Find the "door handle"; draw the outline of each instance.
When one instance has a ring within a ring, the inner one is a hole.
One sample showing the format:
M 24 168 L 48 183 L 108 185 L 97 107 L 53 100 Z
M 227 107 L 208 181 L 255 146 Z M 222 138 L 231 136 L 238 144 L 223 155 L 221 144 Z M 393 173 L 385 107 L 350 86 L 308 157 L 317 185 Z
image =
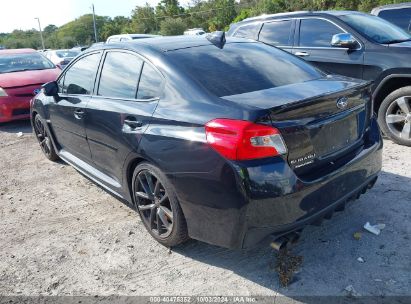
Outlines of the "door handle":
M 141 128 L 143 125 L 144 124 L 140 121 L 134 120 L 136 119 L 129 118 L 124 120 L 124 124 L 128 126 L 133 129 Z
M 295 54 L 296 56 L 305 57 L 311 55 L 307 52 L 296 52 Z
M 76 109 L 74 112 L 74 117 L 77 119 L 82 119 L 84 117 L 85 113 L 82 109 Z

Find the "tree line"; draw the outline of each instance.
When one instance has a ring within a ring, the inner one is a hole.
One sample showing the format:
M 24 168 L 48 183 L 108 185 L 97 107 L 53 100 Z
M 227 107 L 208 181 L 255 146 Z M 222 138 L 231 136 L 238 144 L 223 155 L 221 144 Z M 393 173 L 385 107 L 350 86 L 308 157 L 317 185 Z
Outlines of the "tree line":
M 263 14 L 304 10 L 355 10 L 369 12 L 376 6 L 407 1 L 385 0 L 242 0 L 238 1 L 232 0 L 194 0 L 186 7 L 181 6 L 178 0 L 161 0 L 157 6 L 153 7 L 147 3 L 143 6 L 136 6 L 129 17 L 119 16 L 112 18 L 105 16 L 96 16 L 96 23 L 98 31 L 98 41 L 104 41 L 111 35 L 127 33 L 139 33 L 169 35 L 181 35 L 187 28 L 201 28 L 210 32 L 217 30 L 227 30 L 231 23 L 240 21 L 246 18 Z M 63 48 L 69 48 L 79 45 L 89 45 L 95 42 L 93 26 L 93 15 L 87 14 L 59 27 L 50 24 L 42 30 L 46 48 L 58 49 Z M 15 30 L 10 33 L 0 33 L 0 45 L 9 48 L 42 48 L 38 29 L 30 30 Z

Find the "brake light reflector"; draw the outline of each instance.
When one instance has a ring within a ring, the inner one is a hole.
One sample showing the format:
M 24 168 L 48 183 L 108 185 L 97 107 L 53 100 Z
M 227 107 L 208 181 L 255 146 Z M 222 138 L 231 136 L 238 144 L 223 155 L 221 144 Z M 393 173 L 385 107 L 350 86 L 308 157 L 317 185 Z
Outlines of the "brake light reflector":
M 269 126 L 253 123 L 249 121 L 226 119 L 216 119 L 207 123 L 205 127 L 207 142 L 218 152 L 225 157 L 231 160 L 246 160 L 271 157 L 287 153 L 287 149 L 280 133 L 276 128 Z

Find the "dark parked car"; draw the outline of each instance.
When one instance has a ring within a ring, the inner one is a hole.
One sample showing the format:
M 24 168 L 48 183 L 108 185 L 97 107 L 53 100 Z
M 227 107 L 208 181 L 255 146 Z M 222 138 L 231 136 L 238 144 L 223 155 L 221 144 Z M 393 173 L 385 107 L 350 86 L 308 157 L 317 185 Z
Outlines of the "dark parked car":
M 328 72 L 373 81 L 372 87 L 374 103 L 374 109 L 378 114 L 380 126 L 386 135 L 399 144 L 411 146 L 411 35 L 389 22 L 378 17 L 364 13 L 347 11 L 329 11 L 327 12 L 300 12 L 269 15 L 251 18 L 232 25 L 228 33 L 230 36 L 250 38 L 271 45 L 279 47 L 293 54 L 301 57 Z
M 373 9 L 371 13 L 372 14 L 382 18 L 388 21 L 409 32 L 411 32 L 411 2 L 403 3 L 386 5 L 378 7 Z
M 369 82 L 338 76 L 327 75 L 298 58 L 278 49 L 248 40 L 229 38 L 226 43 L 221 32 L 207 37 L 201 36 L 147 39 L 131 42 L 105 44 L 86 51 L 70 63 L 56 82 L 45 84 L 43 92 L 32 101 L 32 124 L 43 151 L 50 160 L 62 159 L 106 189 L 126 201 L 139 212 L 143 223 L 151 235 L 161 243 L 170 246 L 181 243 L 189 237 L 222 246 L 234 248 L 251 246 L 268 235 L 287 235 L 342 209 L 347 201 L 360 195 L 373 185 L 381 168 L 382 143 L 379 129 L 372 111 Z

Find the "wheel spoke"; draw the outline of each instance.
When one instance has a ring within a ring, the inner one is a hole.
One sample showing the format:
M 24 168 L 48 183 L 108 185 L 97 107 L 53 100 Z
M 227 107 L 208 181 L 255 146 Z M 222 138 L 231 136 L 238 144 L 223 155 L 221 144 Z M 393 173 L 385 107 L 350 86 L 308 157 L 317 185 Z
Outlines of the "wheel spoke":
M 406 116 L 404 115 L 390 114 L 386 116 L 386 119 L 387 123 L 397 123 L 402 122 L 406 120 Z
M 158 196 L 160 188 L 160 184 L 161 185 L 159 181 L 157 180 L 155 185 L 153 193 L 154 193 L 154 196 Z
M 398 105 L 404 113 L 408 114 L 411 113 L 410 104 L 409 106 L 408 102 L 405 97 L 402 97 L 396 100 L 396 101 Z
M 149 204 L 147 205 L 139 205 L 138 208 L 143 211 L 146 210 L 150 210 L 154 208 L 155 206 L 155 204 Z
M 152 176 L 148 171 L 145 171 L 144 173 L 150 193 L 153 194 L 154 194 L 154 187 L 153 183 Z
M 167 216 L 170 221 L 174 220 L 173 219 L 173 215 L 172 211 L 169 208 L 162 206 L 161 205 L 159 209 Z
M 401 138 L 406 139 L 411 139 L 411 122 L 406 122 L 408 123 L 405 123 L 401 133 Z
M 163 224 L 164 226 L 167 230 L 168 232 L 171 228 L 171 224 L 168 221 L 166 215 L 162 209 L 160 207 L 157 212 L 157 215 L 160 220 Z
M 46 142 L 47 139 L 45 137 L 40 143 L 41 146 L 45 146 Z
M 160 199 L 159 203 L 160 205 L 165 203 L 168 199 L 168 195 L 166 194 Z
M 137 194 L 136 195 L 141 198 L 145 199 L 150 200 L 150 199 L 149 195 L 144 192 L 139 191 L 135 193 Z
M 153 198 L 153 197 L 148 185 L 145 183 L 141 176 L 141 174 L 139 174 L 138 177 L 139 181 L 147 195 L 148 195 L 149 199 L 152 200 Z

